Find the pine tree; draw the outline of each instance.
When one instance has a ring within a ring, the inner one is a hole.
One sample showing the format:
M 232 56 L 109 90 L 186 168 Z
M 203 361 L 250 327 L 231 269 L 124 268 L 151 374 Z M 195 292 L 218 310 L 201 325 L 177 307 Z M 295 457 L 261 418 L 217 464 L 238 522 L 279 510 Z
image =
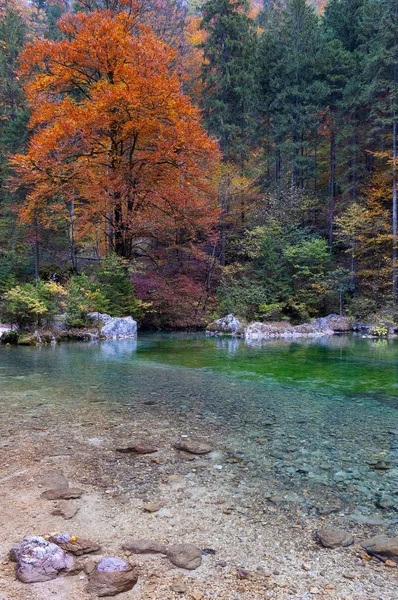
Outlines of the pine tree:
M 8 179 L 11 173 L 8 154 L 23 150 L 27 137 L 27 129 L 28 113 L 19 79 L 15 76 L 18 59 L 26 38 L 26 25 L 16 9 L 9 4 L 0 19 L 0 167 L 0 288 L 5 288 L 10 277 L 26 267 L 26 260 L 23 249 L 17 243 L 18 230 L 15 220 L 15 213 L 10 210 L 11 197 L 8 187 Z M 23 252 L 18 256 L 17 248 Z
M 203 45 L 204 57 L 202 76 L 204 85 L 203 96 L 203 107 L 208 130 L 220 140 L 221 149 L 225 159 L 243 165 L 247 157 L 249 140 L 253 124 L 253 102 L 255 85 L 254 74 L 254 48 L 255 40 L 252 21 L 248 15 L 249 5 L 247 0 L 208 0 L 203 6 L 203 15 L 201 26 L 208 35 Z
M 275 158 L 275 179 L 279 181 L 285 179 L 285 183 L 303 188 L 316 178 L 316 141 L 320 119 L 320 108 L 323 104 L 326 88 L 321 79 L 322 38 L 320 34 L 319 19 L 313 7 L 307 5 L 306 0 L 288 0 L 271 7 L 267 6 L 263 33 L 260 40 L 258 56 L 258 62 L 260 66 L 260 82 L 262 95 L 266 100 L 265 107 L 263 101 L 263 116 L 267 130 L 271 124 L 273 151 Z

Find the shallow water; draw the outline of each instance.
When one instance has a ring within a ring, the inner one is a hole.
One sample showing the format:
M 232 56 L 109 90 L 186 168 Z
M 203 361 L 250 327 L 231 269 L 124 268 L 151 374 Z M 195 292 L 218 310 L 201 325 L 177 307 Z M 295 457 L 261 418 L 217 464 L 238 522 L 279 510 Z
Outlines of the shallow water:
M 177 423 L 182 433 L 209 434 L 218 438 L 224 451 L 218 459 L 225 478 L 240 465 L 241 469 L 237 485 L 238 494 L 254 490 L 265 497 L 279 496 L 283 501 L 297 503 L 314 510 L 335 502 L 347 512 L 365 518 L 376 516 L 393 522 L 398 508 L 398 378 L 398 340 L 373 340 L 340 336 L 300 342 L 274 341 L 249 346 L 242 340 L 226 338 L 207 338 L 202 334 L 148 334 L 135 341 L 71 344 L 42 348 L 0 347 L 0 370 L 1 402 L 13 402 L 36 410 L 43 404 L 92 403 L 98 410 L 107 411 L 122 407 L 133 414 L 137 409 L 148 412 L 148 418 L 167 426 L 167 422 Z M 389 468 L 381 470 L 373 468 L 377 460 L 383 460 Z M 390 498 L 389 505 L 380 507 L 380 499 Z

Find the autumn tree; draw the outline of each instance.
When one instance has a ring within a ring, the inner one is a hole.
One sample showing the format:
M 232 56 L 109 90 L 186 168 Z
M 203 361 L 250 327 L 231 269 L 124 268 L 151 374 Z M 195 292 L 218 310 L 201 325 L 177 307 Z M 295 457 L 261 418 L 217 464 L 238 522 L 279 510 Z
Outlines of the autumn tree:
M 30 187 L 26 202 L 21 208 L 21 216 L 27 221 L 37 218 L 46 227 L 63 220 L 68 222 L 74 236 L 90 237 L 101 250 L 104 246 L 121 256 L 129 258 L 163 246 L 188 246 L 207 239 L 217 216 L 211 177 L 217 166 L 218 155 L 217 146 L 202 129 L 199 114 L 181 90 L 180 78 L 173 63 L 175 53 L 128 13 L 95 10 L 65 15 L 58 24 L 63 37 L 60 41 L 43 40 L 27 46 L 23 59 L 22 75 L 25 79 L 25 92 L 32 111 L 30 126 L 34 130 L 27 153 L 14 157 L 21 182 Z

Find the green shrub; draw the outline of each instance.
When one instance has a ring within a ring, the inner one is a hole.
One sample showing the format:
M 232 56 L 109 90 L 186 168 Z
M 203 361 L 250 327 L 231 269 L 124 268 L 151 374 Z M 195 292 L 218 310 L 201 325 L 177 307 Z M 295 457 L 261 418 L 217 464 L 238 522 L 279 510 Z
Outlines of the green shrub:
M 141 318 L 143 314 L 143 310 L 150 305 L 142 302 L 136 298 L 134 287 L 131 281 L 131 275 L 128 261 L 114 254 L 110 254 L 101 261 L 96 276 L 100 285 L 100 289 L 107 304 L 107 312 L 114 317 L 132 316 L 135 318 Z
M 54 282 L 45 282 L 39 281 L 36 285 L 32 283 L 19 284 L 6 291 L 3 296 L 4 300 L 4 307 L 2 314 L 6 316 L 7 321 L 15 323 L 21 328 L 35 324 L 40 324 L 44 321 L 49 322 L 59 310 L 62 299 L 66 293 L 65 289 L 60 285 Z
M 68 294 L 65 301 L 66 323 L 67 327 L 72 328 L 84 327 L 86 325 L 87 315 L 90 312 L 108 312 L 109 304 L 101 288 L 100 284 L 89 277 L 85 274 L 79 274 L 71 277 L 67 286 Z
M 281 303 L 271 303 L 269 304 L 261 304 L 259 307 L 257 317 L 258 318 L 263 321 L 280 321 L 284 319 L 283 313 L 285 305 Z

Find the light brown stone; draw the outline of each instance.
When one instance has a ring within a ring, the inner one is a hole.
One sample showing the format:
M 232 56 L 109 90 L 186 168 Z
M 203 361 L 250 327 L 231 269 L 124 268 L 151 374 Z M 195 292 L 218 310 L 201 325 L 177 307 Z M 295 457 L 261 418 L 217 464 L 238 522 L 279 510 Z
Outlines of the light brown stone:
M 167 554 L 167 548 L 163 545 L 155 541 L 146 539 L 127 539 L 123 544 L 123 549 L 133 553 L 134 554 L 143 554 L 156 553 Z
M 354 541 L 353 537 L 350 533 L 335 527 L 326 527 L 318 529 L 316 534 L 318 541 L 325 547 L 334 549 L 340 547 L 346 547 L 352 545 Z
M 181 568 L 192 570 L 196 569 L 200 566 L 202 561 L 202 557 L 201 550 L 192 544 L 177 544 L 170 547 L 167 552 L 167 556 L 170 561 L 175 565 Z

